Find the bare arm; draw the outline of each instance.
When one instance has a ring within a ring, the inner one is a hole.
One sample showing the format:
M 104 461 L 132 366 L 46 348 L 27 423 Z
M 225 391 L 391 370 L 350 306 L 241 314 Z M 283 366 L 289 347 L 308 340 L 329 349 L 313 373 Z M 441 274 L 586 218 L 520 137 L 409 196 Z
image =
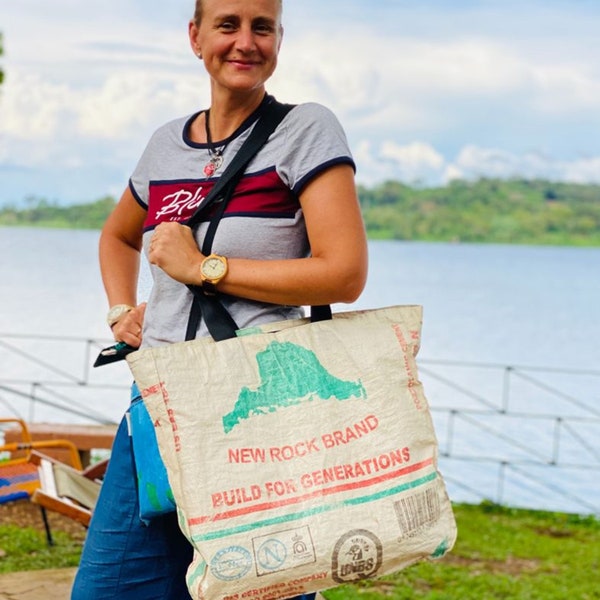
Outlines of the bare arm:
M 118 341 L 124 341 L 136 347 L 140 344 L 145 304 L 137 306 L 137 284 L 139 271 L 143 224 L 146 213 L 135 200 L 128 187 L 123 194 L 119 202 L 105 223 L 100 237 L 99 252 L 101 274 L 109 305 L 126 304 L 136 307 L 113 326 L 113 334 Z
M 307 185 L 300 197 L 312 252 L 311 257 L 287 260 L 254 260 L 237 258 L 229 260 L 229 272 L 217 287 L 222 293 L 275 304 L 315 305 L 354 301 L 364 288 L 367 272 L 367 243 L 355 187 L 353 170 L 348 165 L 340 165 L 323 172 Z M 195 243 L 189 228 L 172 223 L 164 223 L 157 227 L 151 244 L 150 261 L 163 269 L 173 278 L 183 283 L 200 284 L 199 265 L 203 257 Z

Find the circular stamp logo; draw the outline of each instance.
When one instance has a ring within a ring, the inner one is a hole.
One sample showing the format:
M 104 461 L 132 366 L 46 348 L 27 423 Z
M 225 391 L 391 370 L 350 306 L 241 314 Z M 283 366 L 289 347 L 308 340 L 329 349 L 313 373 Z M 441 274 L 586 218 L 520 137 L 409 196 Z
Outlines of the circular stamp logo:
M 264 542 L 259 548 L 257 552 L 257 559 L 261 567 L 268 571 L 275 571 L 281 568 L 285 563 L 288 554 L 286 546 L 279 540 L 272 538 Z
M 353 530 L 342 536 L 337 542 L 332 555 L 332 578 L 339 583 L 347 583 L 374 577 L 381 566 L 383 554 L 382 544 L 378 537 L 368 530 Z
M 250 552 L 244 548 L 239 546 L 230 546 L 219 551 L 215 554 L 210 563 L 212 574 L 217 578 L 224 581 L 232 581 L 240 579 L 247 574 L 252 566 L 252 558 Z

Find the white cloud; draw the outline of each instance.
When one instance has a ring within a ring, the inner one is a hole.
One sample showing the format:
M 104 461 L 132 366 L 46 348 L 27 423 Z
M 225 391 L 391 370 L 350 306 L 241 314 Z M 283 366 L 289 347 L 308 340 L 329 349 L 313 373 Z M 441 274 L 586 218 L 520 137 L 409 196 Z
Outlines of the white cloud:
M 454 162 L 456 168 L 466 176 L 470 178 L 485 177 L 513 177 L 517 175 L 524 165 L 518 157 L 508 152 L 492 148 L 482 148 L 472 145 L 463 148 Z
M 400 174 L 402 180 L 407 182 L 430 181 L 433 179 L 439 179 L 440 175 L 445 163 L 444 157 L 431 146 L 421 142 L 414 142 L 406 146 L 400 146 L 392 142 L 384 142 L 381 146 L 380 154 L 383 160 L 387 159 L 393 163 L 392 169 Z
M 583 12 L 557 3 L 510 2 L 492 7 L 486 1 L 452 6 L 428 1 L 415 6 L 375 0 L 369 12 L 356 0 L 347 0 L 342 11 L 336 1 L 307 0 L 302 4 L 285 5 L 286 33 L 278 71 L 268 89 L 285 102 L 320 101 L 334 109 L 345 127 L 357 161 L 359 181 L 371 184 L 391 177 L 409 181 L 445 181 L 456 177 L 533 175 L 597 181 L 600 140 L 589 133 L 600 128 L 600 57 L 594 41 L 598 11 Z M 150 133 L 163 122 L 208 105 L 208 82 L 187 46 L 186 25 L 192 5 L 184 0 L 176 0 L 167 8 L 158 0 L 94 0 L 85 6 L 75 0 L 57 0 L 49 17 L 31 18 L 45 6 L 41 0 L 24 0 L 10 5 L 4 31 L 7 56 L 2 60 L 8 75 L 0 97 L 0 165 L 15 164 L 25 168 L 102 165 L 120 177 L 136 161 Z M 41 53 L 39 43 L 52 30 L 52 40 Z M 107 178 L 105 190 L 121 184 Z
M 562 163 L 562 179 L 572 182 L 581 183 L 591 182 L 600 183 L 600 156 L 595 156 L 597 157 L 582 158 L 569 162 Z
M 463 143 L 477 142 L 479 121 L 484 121 L 486 129 L 499 129 L 504 136 L 507 127 L 514 128 L 515 139 L 522 134 L 523 126 L 542 124 L 551 131 L 576 116 L 583 109 L 600 116 L 600 74 L 592 57 L 569 54 L 558 59 L 554 53 L 532 52 L 530 45 L 507 37 L 501 40 L 457 34 L 454 38 L 434 40 L 379 35 L 346 27 L 342 32 L 311 32 L 306 38 L 289 40 L 275 81 L 277 90 L 298 101 L 315 100 L 330 105 L 350 129 L 379 138 L 393 128 L 400 138 L 407 134 L 418 136 L 428 132 L 456 137 L 461 133 Z M 558 117 L 560 122 L 547 121 Z
M 414 171 L 418 171 L 422 169 L 436 170 L 440 169 L 444 162 L 443 156 L 429 145 L 421 142 L 414 142 L 410 145 L 401 147 L 392 142 L 383 142 L 381 149 L 381 153 L 382 157 L 391 159 L 404 167 Z
M 53 84 L 46 81 L 38 74 L 25 74 L 15 69 L 11 74 L 10 78 L 2 93 L 2 121 L 0 121 L 0 132 L 19 139 L 42 140 L 51 139 L 59 129 L 69 122 L 64 118 L 72 109 L 71 93 L 67 84 Z
M 519 86 L 527 79 L 527 63 L 515 50 L 496 42 L 476 38 L 466 39 L 431 41 L 425 43 L 415 39 L 404 40 L 398 47 L 399 57 L 398 70 L 407 84 L 414 89 L 421 89 L 431 92 L 442 92 L 462 95 L 467 94 L 480 95 L 507 91 Z
M 519 177 L 548 179 L 581 183 L 590 182 L 600 183 L 600 157 L 578 158 L 571 160 L 560 159 L 535 152 L 526 153 L 521 155 L 493 148 L 485 148 L 469 145 L 462 149 L 454 161 L 446 166 L 446 179 L 466 178 L 471 179 L 482 177 L 505 178 Z
M 536 86 L 536 96 L 535 103 L 539 110 L 551 113 L 568 113 L 580 110 L 600 110 L 600 75 L 591 71 L 588 65 L 570 64 L 563 65 L 545 66 L 536 69 L 534 75 Z
M 458 180 L 465 179 L 465 175 L 462 170 L 457 167 L 457 166 L 453 164 L 448 164 L 445 168 L 442 182 L 450 182 L 454 180 Z
M 566 160 L 535 152 L 519 154 L 496 148 L 467 145 L 460 150 L 454 159 L 447 159 L 431 145 L 418 141 L 402 146 L 390 141 L 377 145 L 367 142 L 360 144 L 355 155 L 359 168 L 357 178 L 363 185 L 375 185 L 383 180 L 398 179 L 410 184 L 433 186 L 443 185 L 456 179 L 501 178 L 520 178 L 543 179 L 581 183 L 591 182 L 600 183 L 600 156 Z
M 192 112 L 196 105 L 198 95 L 196 87 L 188 80 L 169 80 L 155 77 L 150 73 L 129 73 L 110 76 L 98 90 L 81 92 L 78 107 L 78 119 L 79 131 L 82 135 L 119 140 L 135 134 L 142 127 L 145 131 L 152 123 L 158 123 L 168 115 L 172 118 Z

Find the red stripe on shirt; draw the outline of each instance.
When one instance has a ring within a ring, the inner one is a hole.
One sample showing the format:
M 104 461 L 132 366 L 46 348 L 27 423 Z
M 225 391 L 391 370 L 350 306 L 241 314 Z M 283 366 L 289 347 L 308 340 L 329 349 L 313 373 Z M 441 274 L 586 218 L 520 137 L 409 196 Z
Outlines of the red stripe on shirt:
M 238 185 L 226 209 L 225 216 L 239 216 L 292 218 L 300 206 L 298 200 L 273 169 L 243 178 Z M 148 214 L 144 225 L 145 229 L 151 229 L 162 222 L 168 221 L 183 222 L 190 218 L 197 208 L 210 192 L 217 180 L 185 180 L 183 181 L 151 181 L 149 185 L 149 199 Z M 210 211 L 206 218 L 210 219 Z

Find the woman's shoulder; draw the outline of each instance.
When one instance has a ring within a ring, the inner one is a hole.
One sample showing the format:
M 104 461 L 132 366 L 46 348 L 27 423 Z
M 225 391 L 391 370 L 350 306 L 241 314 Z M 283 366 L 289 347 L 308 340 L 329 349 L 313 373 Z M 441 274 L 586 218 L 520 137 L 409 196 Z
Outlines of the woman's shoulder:
M 306 102 L 297 104 L 290 113 L 290 115 L 298 119 L 308 119 L 317 121 L 326 120 L 338 121 L 337 117 L 331 109 L 324 105 L 316 102 Z
M 286 118 L 283 123 L 289 134 L 303 135 L 310 131 L 321 132 L 341 132 L 343 129 L 339 120 L 333 111 L 324 105 L 316 102 L 307 102 L 295 105 Z
M 151 136 L 150 142 L 163 142 L 168 139 L 172 139 L 183 140 L 184 132 L 189 122 L 199 114 L 195 113 L 179 117 L 166 122 L 158 127 Z

